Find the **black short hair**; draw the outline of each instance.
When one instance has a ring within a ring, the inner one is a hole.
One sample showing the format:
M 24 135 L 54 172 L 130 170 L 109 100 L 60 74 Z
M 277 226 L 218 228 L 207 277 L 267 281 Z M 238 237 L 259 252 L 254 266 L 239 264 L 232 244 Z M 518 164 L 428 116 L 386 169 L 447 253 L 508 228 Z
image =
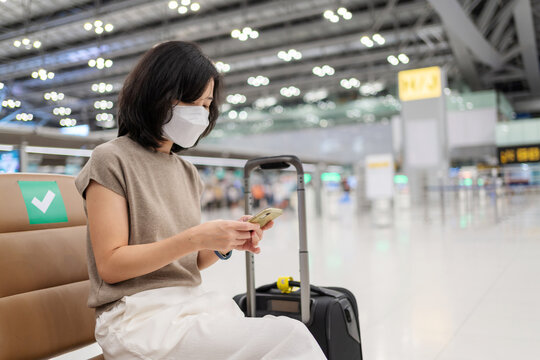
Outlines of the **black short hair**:
M 160 146 L 160 142 L 165 141 L 162 131 L 163 125 L 171 120 L 174 100 L 180 100 L 187 103 L 195 101 L 201 97 L 210 79 L 214 79 L 213 100 L 209 108 L 209 125 L 194 145 L 213 130 L 219 114 L 218 106 L 221 100 L 222 78 L 211 60 L 205 55 L 197 44 L 191 42 L 177 41 L 168 41 L 160 44 L 147 51 L 128 75 L 120 92 L 118 104 L 118 136 L 126 135 L 143 146 L 155 150 Z M 179 144 L 174 144 L 171 151 L 176 153 L 184 149 Z

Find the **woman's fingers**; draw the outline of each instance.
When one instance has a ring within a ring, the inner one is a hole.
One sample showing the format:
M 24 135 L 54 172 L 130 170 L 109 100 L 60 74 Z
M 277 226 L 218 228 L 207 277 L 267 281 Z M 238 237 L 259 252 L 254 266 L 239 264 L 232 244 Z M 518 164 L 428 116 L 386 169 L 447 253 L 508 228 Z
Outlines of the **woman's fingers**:
M 261 250 L 260 249 L 259 247 L 253 245 L 251 242 L 247 241 L 244 244 L 240 245 L 234 246 L 234 249 L 240 251 L 249 251 L 256 254 L 259 254 Z
M 246 222 L 253 217 L 250 215 L 245 215 L 243 216 L 239 219 L 239 221 Z
M 235 223 L 235 230 L 240 231 L 250 231 L 260 229 L 260 225 L 259 224 L 255 224 L 248 222 L 244 222 L 238 221 L 236 222 Z
M 247 243 L 248 242 L 247 240 L 249 239 L 235 239 L 232 241 L 232 245 L 235 246 L 241 246 Z
M 260 229 L 258 229 L 254 231 L 253 230 L 253 234 L 255 234 L 260 238 L 258 239 L 262 239 L 263 235 L 263 230 L 259 228 Z
M 273 227 L 274 223 L 273 220 L 272 220 L 263 227 L 262 226 L 262 230 L 264 230 L 264 231 L 269 229 Z
M 250 243 L 254 246 L 258 246 L 258 245 L 261 240 L 257 234 L 253 233 Z
M 236 239 L 249 240 L 252 238 L 252 235 L 250 231 L 237 231 L 235 237 Z

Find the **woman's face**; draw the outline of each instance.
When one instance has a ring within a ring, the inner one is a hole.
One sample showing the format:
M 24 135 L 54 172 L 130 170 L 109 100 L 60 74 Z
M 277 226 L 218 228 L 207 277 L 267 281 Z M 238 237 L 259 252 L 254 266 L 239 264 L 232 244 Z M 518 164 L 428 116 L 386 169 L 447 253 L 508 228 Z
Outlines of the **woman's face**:
M 213 99 L 214 80 L 211 78 L 206 87 L 204 91 L 202 96 L 198 99 L 191 103 L 186 103 L 181 101 L 177 101 L 174 105 L 185 106 L 204 106 L 208 111 L 211 103 L 212 103 Z

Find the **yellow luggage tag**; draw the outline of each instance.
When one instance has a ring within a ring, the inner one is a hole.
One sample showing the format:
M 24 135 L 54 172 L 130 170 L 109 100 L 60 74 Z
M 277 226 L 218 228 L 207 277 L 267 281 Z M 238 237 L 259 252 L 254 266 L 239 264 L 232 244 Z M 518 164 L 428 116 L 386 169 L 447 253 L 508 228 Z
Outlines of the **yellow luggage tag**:
M 279 277 L 276 283 L 279 290 L 283 293 L 290 293 L 299 289 L 298 287 L 294 287 L 289 284 L 290 281 L 294 281 L 293 277 Z

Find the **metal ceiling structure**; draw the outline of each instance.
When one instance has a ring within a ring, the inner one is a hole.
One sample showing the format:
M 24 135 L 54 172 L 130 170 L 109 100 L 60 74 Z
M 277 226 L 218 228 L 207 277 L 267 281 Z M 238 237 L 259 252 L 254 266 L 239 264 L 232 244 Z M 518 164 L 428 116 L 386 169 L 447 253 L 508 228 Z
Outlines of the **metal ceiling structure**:
M 169 40 L 186 40 L 198 42 L 213 61 L 228 64 L 231 70 L 225 73 L 226 94 L 244 94 L 246 103 L 227 107 L 246 108 L 262 97 L 275 96 L 279 105 L 303 103 L 302 96 L 288 98 L 280 95 L 280 88 L 291 86 L 299 88 L 302 93 L 324 88 L 333 100 L 363 98 L 357 88 L 347 89 L 340 85 L 341 79 L 356 78 L 362 83 L 378 83 L 382 85 L 379 95 L 395 94 L 396 72 L 405 69 L 434 65 L 446 67 L 451 87 L 467 87 L 473 90 L 494 89 L 502 91 L 520 112 L 540 113 L 540 79 L 538 49 L 540 42 L 540 0 L 199 0 L 200 10 L 190 0 L 121 0 L 117 1 L 53 0 L 1 0 L 0 5 L 0 83 L 0 100 L 14 99 L 22 102 L 19 108 L 2 107 L 0 126 L 12 125 L 58 128 L 61 116 L 52 114 L 55 107 L 70 107 L 69 117 L 97 132 L 105 130 L 95 118 L 102 110 L 95 109 L 94 103 L 99 100 L 115 101 L 124 79 L 142 53 L 157 43 Z M 245 27 L 258 31 L 258 38 L 240 41 L 231 37 L 231 30 Z M 286 62 L 277 56 L 280 51 L 294 49 L 302 53 L 302 59 Z M 89 60 L 99 57 L 113 60 L 112 67 L 100 70 L 89 66 Z M 324 15 L 327 10 L 337 11 L 343 7 L 351 14 L 350 21 L 338 14 L 339 21 L 332 22 Z M 99 33 L 84 28 L 96 21 L 113 25 L 113 30 Z M 248 77 L 266 75 L 270 85 L 255 87 L 247 84 Z M 331 65 L 334 75 L 320 77 L 313 74 L 314 66 Z M 112 84 L 112 91 L 103 95 L 92 91 L 92 84 L 101 83 Z M 55 74 L 52 79 L 43 80 L 31 77 L 40 67 Z M 44 100 L 44 94 L 51 91 L 66 94 L 61 101 Z M 388 56 L 407 54 L 408 63 L 391 64 Z M 33 113 L 34 119 L 25 123 L 16 120 L 16 113 Z M 373 34 L 380 34 L 384 41 L 372 42 Z M 29 40 L 29 47 L 19 44 L 24 38 Z M 181 15 L 178 10 L 184 2 L 186 11 Z M 32 47 L 37 40 L 40 46 Z

